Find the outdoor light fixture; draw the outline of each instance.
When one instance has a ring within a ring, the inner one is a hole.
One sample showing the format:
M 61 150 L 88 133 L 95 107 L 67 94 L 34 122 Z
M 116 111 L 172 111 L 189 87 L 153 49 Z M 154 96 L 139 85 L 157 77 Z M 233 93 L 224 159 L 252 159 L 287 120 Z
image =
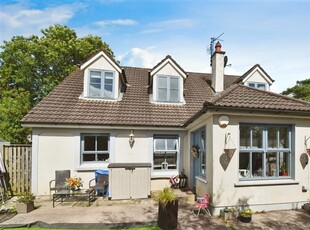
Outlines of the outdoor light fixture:
M 135 141 L 134 138 L 133 130 L 131 130 L 131 132 L 129 136 L 129 144 L 132 149 L 133 146 Z

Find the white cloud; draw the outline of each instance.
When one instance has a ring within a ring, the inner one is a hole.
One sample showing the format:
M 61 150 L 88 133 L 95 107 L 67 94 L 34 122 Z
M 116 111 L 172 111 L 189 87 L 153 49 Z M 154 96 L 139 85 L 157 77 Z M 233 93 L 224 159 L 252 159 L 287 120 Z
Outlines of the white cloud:
M 129 26 L 137 24 L 137 21 L 129 19 L 117 19 L 115 20 L 104 20 L 95 22 L 92 24 L 99 26 L 115 25 L 128 26 Z
M 155 47 L 148 47 L 144 49 L 136 47 L 137 48 L 134 48 L 130 49 L 130 51 L 123 54 L 118 55 L 117 58 L 121 63 L 121 65 L 129 66 L 142 67 L 151 68 L 157 64 L 162 58 L 163 60 L 163 55 L 159 53 L 153 51 L 157 48 Z
M 55 6 L 53 7 L 48 7 L 41 9 L 32 9 L 27 3 L 23 2 L 19 2 L 19 3 L 7 5 L 2 5 L 2 11 L 0 14 L 0 26 L 1 28 L 0 33 L 1 41 L 0 39 L 1 44 L 3 40 L 9 40 L 12 36 L 19 35 L 27 36 L 33 34 L 37 34 L 41 31 L 39 30 L 55 24 L 64 24 L 75 15 L 76 12 L 86 5 L 79 3 L 75 3 Z
M 153 23 L 149 24 L 153 27 L 167 29 L 179 29 L 186 28 L 190 27 L 194 25 L 194 22 L 192 20 L 188 19 L 175 19 L 171 20 L 168 20 L 160 21 Z

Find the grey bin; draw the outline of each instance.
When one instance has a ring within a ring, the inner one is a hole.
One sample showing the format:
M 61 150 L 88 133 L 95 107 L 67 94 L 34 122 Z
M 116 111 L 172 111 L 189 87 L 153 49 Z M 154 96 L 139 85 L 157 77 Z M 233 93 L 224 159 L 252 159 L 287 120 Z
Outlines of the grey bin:
M 150 197 L 151 189 L 151 163 L 111 163 L 108 165 L 109 171 L 109 198 L 113 200 L 116 199 L 127 199 L 146 198 Z

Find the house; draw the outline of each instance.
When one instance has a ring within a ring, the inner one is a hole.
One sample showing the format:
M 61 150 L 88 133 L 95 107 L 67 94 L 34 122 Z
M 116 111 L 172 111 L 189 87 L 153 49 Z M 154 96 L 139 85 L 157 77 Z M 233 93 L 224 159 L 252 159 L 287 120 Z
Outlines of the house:
M 189 187 L 195 189 L 199 196 L 207 192 L 211 195 L 215 215 L 222 207 L 248 204 L 255 210 L 269 210 L 297 208 L 309 198 L 310 173 L 306 151 L 310 134 L 310 103 L 270 92 L 270 86 L 274 81 L 260 65 L 255 65 L 241 76 L 224 75 L 225 52 L 221 51 L 221 45 L 217 43 L 215 52 L 212 57 L 212 74 L 186 72 L 171 56 L 167 56 L 151 69 L 146 68 L 122 67 L 103 51 L 98 52 L 71 74 L 22 119 L 23 127 L 32 127 L 32 189 L 35 194 L 48 194 L 48 181 L 54 178 L 54 170 L 70 169 L 72 173 L 82 177 L 85 182 L 93 178 L 95 170 L 108 168 L 109 163 L 151 163 L 151 190 L 158 190 L 169 185 L 167 178 L 184 172 L 187 176 Z

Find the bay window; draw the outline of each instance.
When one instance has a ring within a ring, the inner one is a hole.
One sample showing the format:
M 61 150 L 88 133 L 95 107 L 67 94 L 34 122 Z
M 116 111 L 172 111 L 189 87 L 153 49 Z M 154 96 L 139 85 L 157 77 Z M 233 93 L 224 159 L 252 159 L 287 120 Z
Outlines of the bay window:
M 240 124 L 240 141 L 239 164 L 239 180 L 256 179 L 286 178 L 292 176 L 291 168 L 292 154 L 292 127 L 288 125 L 266 125 L 244 124 Z

